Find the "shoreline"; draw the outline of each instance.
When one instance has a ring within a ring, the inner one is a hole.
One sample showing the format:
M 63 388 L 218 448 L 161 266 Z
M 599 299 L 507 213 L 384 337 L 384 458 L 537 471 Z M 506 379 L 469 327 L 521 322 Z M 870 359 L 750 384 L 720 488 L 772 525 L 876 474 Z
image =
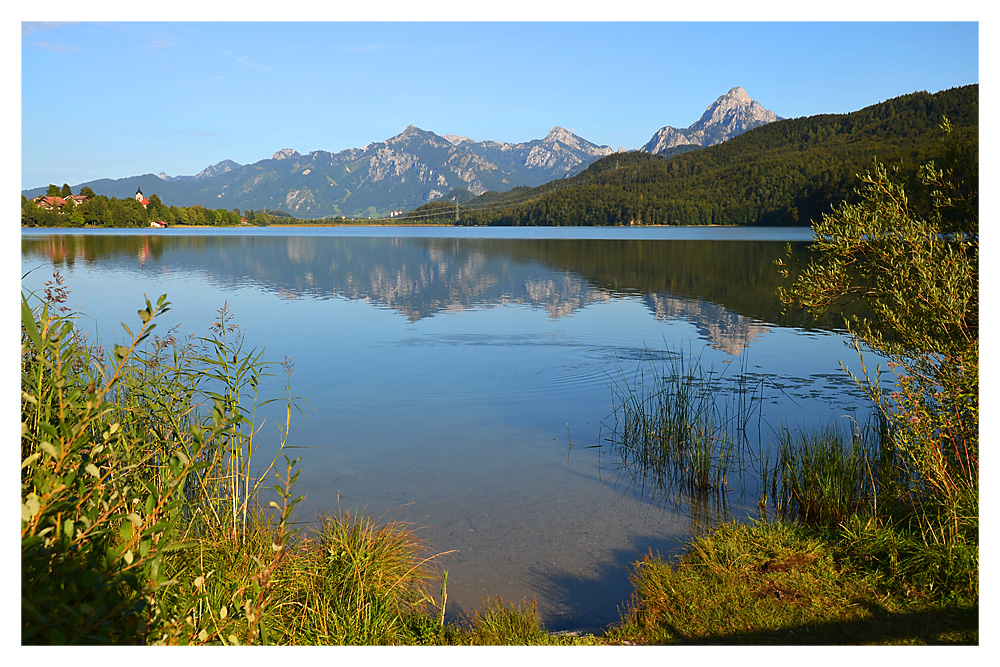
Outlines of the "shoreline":
M 21 229 L 110 230 L 119 229 L 161 231 L 196 229 L 243 229 L 266 228 L 315 228 L 338 227 L 388 227 L 411 228 L 433 227 L 438 228 L 484 228 L 530 228 L 547 229 L 561 228 L 572 229 L 576 228 L 643 229 L 726 228 L 761 228 L 755 225 L 730 225 L 708 224 L 675 225 L 659 224 L 637 225 L 579 225 L 573 226 L 531 225 L 460 225 L 436 223 L 406 224 L 367 222 L 363 223 L 290 223 L 261 225 L 177 225 L 170 227 L 118 227 L 96 226 L 73 227 L 57 226 L 21 226 Z M 769 226 L 776 228 L 808 228 L 812 225 L 791 225 Z

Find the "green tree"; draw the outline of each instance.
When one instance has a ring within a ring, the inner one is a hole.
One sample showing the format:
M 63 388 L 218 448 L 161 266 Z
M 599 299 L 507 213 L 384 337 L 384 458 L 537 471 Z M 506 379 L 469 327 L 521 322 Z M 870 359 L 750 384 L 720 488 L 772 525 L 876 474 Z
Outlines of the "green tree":
M 108 219 L 108 198 L 103 196 L 94 196 L 83 205 L 83 211 L 85 218 L 85 223 L 89 225 L 101 225 L 110 226 Z
M 21 222 L 22 226 L 33 227 L 40 225 L 40 210 L 35 203 L 23 197 L 21 198 L 26 200 L 22 203 L 21 212 Z
M 171 206 L 170 209 L 172 217 L 172 221 L 177 224 L 189 224 L 188 212 L 188 208 L 179 208 L 175 206 Z
M 64 183 L 60 191 L 60 195 L 64 198 L 72 195 L 72 189 L 68 184 Z
M 69 224 L 73 227 L 83 227 L 87 221 L 83 211 L 79 209 L 83 208 L 79 205 L 73 207 L 69 213 Z
M 148 214 L 141 204 L 134 199 L 124 199 L 122 209 L 122 226 L 131 227 L 148 227 Z
M 892 443 L 916 475 L 915 498 L 923 502 L 930 498 L 946 511 L 948 531 L 953 535 L 978 531 L 978 316 L 979 310 L 978 147 L 948 150 L 943 159 L 923 164 L 911 189 L 916 196 L 911 200 L 900 173 L 892 173 L 880 164 L 862 178 L 858 203 L 844 203 L 815 223 L 814 258 L 787 289 L 778 290 L 783 302 L 800 304 L 813 312 L 822 312 L 850 301 L 862 300 L 870 315 L 849 317 L 847 324 L 857 343 L 885 355 L 896 378 L 896 390 L 886 395 L 873 378 L 863 383 L 891 425 Z M 946 119 L 942 126 L 947 136 L 951 129 Z
M 46 196 L 62 196 L 61 189 L 57 186 L 53 184 L 49 184 L 46 192 Z
M 149 196 L 149 202 L 147 208 L 147 212 L 150 220 L 163 221 L 167 217 L 168 207 L 164 205 L 156 193 Z
M 55 209 L 49 210 L 42 208 L 38 208 L 38 226 L 45 227 L 57 227 L 64 226 L 62 217 Z
M 79 194 L 86 197 L 91 198 L 97 197 L 95 193 L 89 186 L 85 186 L 80 189 Z

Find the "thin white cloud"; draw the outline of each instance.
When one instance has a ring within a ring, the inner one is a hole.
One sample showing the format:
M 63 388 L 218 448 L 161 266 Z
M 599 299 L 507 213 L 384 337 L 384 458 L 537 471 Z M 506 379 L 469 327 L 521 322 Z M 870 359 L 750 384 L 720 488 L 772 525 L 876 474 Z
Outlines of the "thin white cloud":
M 75 22 L 21 22 L 21 32 L 22 38 L 26 43 L 30 38 L 39 33 L 59 28 L 68 25 L 73 25 Z M 35 42 L 30 45 L 36 48 L 57 52 L 70 52 L 83 53 L 82 49 L 74 45 L 58 44 L 53 44 L 46 40 Z
M 387 43 L 375 43 L 371 44 L 366 44 L 355 46 L 348 46 L 342 47 L 342 50 L 350 52 L 368 52 L 382 50 L 389 48 L 391 45 Z
M 160 35 L 156 35 L 147 41 L 145 45 L 148 48 L 171 48 L 177 44 L 177 40 Z
M 66 25 L 70 25 L 74 22 L 27 22 L 22 22 L 21 27 L 22 38 L 28 38 L 39 32 L 56 28 Z
M 224 49 L 219 52 L 229 59 L 238 64 L 244 67 L 262 72 L 270 72 L 275 70 L 275 66 L 259 63 L 251 60 L 249 57 L 240 55 L 238 56 L 234 54 L 231 50 Z
M 58 52 L 73 52 L 82 53 L 83 51 L 78 47 L 70 45 L 56 45 L 50 44 L 45 41 L 33 43 L 33 46 L 44 50 L 48 50 Z

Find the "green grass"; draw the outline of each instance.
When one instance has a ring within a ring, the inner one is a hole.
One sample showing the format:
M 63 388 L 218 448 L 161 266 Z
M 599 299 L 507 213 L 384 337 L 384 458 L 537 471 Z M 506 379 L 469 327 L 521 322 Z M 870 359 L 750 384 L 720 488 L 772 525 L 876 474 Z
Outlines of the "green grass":
M 471 621 L 472 626 L 467 636 L 469 643 L 476 645 L 537 645 L 547 643 L 549 636 L 544 630 L 538 615 L 535 601 L 518 605 L 505 602 L 501 597 L 494 599 L 487 598 L 483 608 L 474 611 Z
M 953 484 L 946 496 L 935 492 L 940 486 L 920 473 L 923 468 L 900 448 L 894 422 L 882 411 L 868 428 L 800 430 L 779 429 L 773 451 L 763 443 L 758 453 L 745 445 L 747 426 L 760 416 L 760 384 L 752 388 L 740 375 L 725 384 L 715 372 L 674 360 L 615 384 L 614 411 L 607 445 L 614 456 L 610 466 L 649 500 L 668 497 L 694 511 L 709 505 L 724 509 L 730 489 L 725 471 L 760 471 L 759 525 L 748 527 L 735 522 L 721 523 L 693 541 L 679 563 L 671 565 L 651 554 L 636 564 L 632 575 L 637 594 L 621 629 L 608 633 L 608 639 L 633 643 L 925 643 L 978 641 L 978 484 Z M 705 441 L 722 444 L 705 448 Z
M 634 565 L 631 575 L 636 592 L 620 626 L 610 631 L 605 639 L 611 643 L 662 644 L 978 644 L 978 601 L 951 604 L 892 585 L 849 557 L 838 534 L 816 532 L 795 524 L 777 522 L 752 525 L 724 524 L 692 542 L 688 551 L 674 564 L 650 554 Z
M 879 498 L 894 498 L 903 482 L 904 469 L 900 466 L 884 428 L 853 429 L 848 433 L 831 426 L 815 431 L 791 431 L 786 428 L 778 432 L 775 464 L 763 466 L 764 486 L 770 501 L 770 509 L 778 516 L 811 524 L 835 525 L 857 514 L 876 511 Z
M 428 592 L 440 574 L 433 567 L 435 557 L 406 525 L 396 522 L 378 524 L 369 517 L 345 511 L 337 516 L 325 517 L 314 535 L 305 540 L 286 576 L 288 580 L 282 588 L 294 594 L 283 607 L 282 619 L 288 635 L 285 640 L 308 638 L 308 643 L 361 644 L 384 644 L 407 643 L 411 637 L 406 618 L 423 612 L 432 617 L 437 606 Z

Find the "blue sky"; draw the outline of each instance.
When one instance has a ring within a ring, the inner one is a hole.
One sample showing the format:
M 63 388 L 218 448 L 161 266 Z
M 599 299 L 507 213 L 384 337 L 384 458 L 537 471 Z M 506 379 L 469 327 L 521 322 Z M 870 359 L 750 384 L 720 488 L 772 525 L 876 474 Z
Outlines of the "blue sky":
M 244 164 L 267 158 L 280 149 L 339 151 L 390 138 L 411 124 L 436 133 L 512 142 L 542 138 L 555 125 L 563 126 L 590 141 L 615 147 L 640 148 L 661 126 L 688 127 L 718 97 L 737 84 L 767 108 L 784 117 L 849 112 L 914 90 L 936 91 L 979 81 L 979 25 L 974 22 L 668 22 L 655 20 L 563 22 L 201 22 L 191 21 L 43 23 L 20 23 L 21 188 L 163 172 L 173 176 L 193 174 L 226 158 Z

